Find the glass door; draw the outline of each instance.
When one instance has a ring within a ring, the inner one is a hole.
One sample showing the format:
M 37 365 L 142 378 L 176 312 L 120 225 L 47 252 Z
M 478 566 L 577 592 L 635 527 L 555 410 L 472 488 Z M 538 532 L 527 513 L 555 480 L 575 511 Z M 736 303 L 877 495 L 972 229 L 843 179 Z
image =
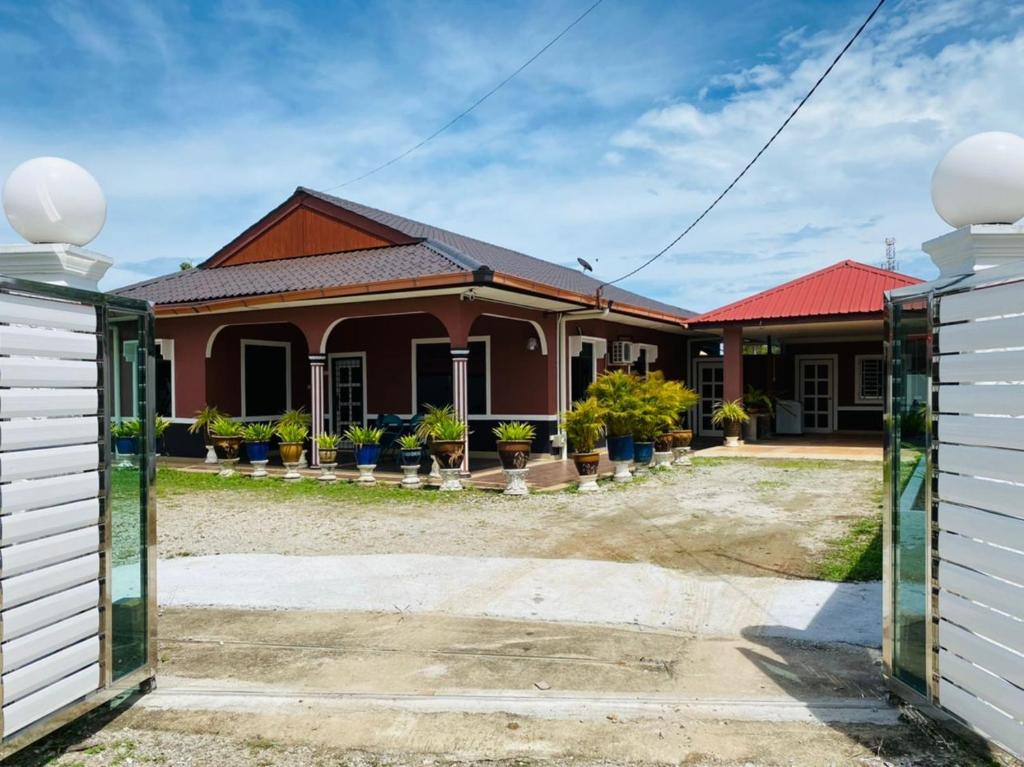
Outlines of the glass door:
M 722 430 L 713 425 L 711 420 L 715 407 L 724 399 L 724 374 L 723 361 L 719 360 L 703 360 L 696 363 L 697 368 L 698 416 L 700 427 L 700 434 L 713 436 L 722 434 Z
M 800 372 L 800 392 L 803 414 L 803 428 L 806 433 L 827 433 L 833 431 L 832 415 L 834 398 L 833 386 L 834 361 L 830 358 L 802 359 L 799 364 Z
M 146 383 L 149 377 L 151 335 L 148 316 L 109 307 L 106 313 L 106 354 L 105 411 L 109 417 L 112 459 L 107 475 L 107 508 L 105 513 L 109 550 L 108 586 L 113 607 L 108 625 L 111 679 L 116 680 L 147 665 L 149 648 L 146 576 L 148 565 L 148 495 L 152 437 L 148 424 L 152 423 Z
M 923 694 L 927 692 L 927 647 L 929 542 L 927 536 L 930 507 L 930 379 L 931 343 L 925 301 L 895 306 L 892 317 L 890 440 L 890 477 L 892 521 L 891 559 L 893 591 L 891 604 L 892 668 L 893 676 Z

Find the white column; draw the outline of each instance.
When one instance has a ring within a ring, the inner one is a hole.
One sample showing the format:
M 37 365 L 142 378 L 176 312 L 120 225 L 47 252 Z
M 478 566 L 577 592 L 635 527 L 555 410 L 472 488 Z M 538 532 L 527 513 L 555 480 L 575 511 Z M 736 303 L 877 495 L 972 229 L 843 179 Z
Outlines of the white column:
M 469 456 L 468 391 L 468 363 L 469 349 L 451 349 L 453 368 L 453 407 L 458 418 L 466 425 L 464 441 L 464 450 L 462 466 L 462 473 L 469 474 Z
M 310 366 L 311 436 L 312 441 L 309 459 L 309 466 L 314 467 L 319 467 L 319 460 L 317 444 L 317 439 L 324 429 L 324 377 L 325 355 L 309 355 Z

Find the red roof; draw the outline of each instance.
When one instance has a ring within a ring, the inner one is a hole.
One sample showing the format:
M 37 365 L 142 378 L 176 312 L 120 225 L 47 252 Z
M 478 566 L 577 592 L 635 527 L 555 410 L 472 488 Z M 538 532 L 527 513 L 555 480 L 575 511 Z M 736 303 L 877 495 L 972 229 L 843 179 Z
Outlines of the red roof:
M 765 321 L 814 318 L 837 318 L 847 315 L 881 314 L 883 310 L 883 293 L 888 290 L 920 283 L 919 279 L 850 260 L 846 260 L 828 267 L 693 318 L 686 323 L 690 326 L 709 326 L 742 322 L 757 323 Z

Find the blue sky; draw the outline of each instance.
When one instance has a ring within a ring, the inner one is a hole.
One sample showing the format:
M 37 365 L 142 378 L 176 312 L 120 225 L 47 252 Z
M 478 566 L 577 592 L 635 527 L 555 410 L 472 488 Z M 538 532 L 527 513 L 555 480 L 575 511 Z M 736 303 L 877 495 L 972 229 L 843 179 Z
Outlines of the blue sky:
M 417 142 L 500 80 L 589 5 L 590 0 L 538 2 L 224 3 L 0 2 L 0 176 L 34 155 L 55 154 L 80 162 L 96 176 L 108 194 L 109 223 L 91 247 L 116 259 L 106 288 L 173 270 L 181 260 L 201 261 L 301 185 L 327 190 Z M 335 193 L 565 264 L 585 256 L 603 278 L 616 278 L 668 243 L 743 165 L 802 95 L 874 3 L 869 1 L 651 2 L 607 0 L 528 70 L 451 131 L 401 163 Z M 978 130 L 1024 131 L 1024 101 L 1020 97 L 1020 62 L 1024 60 L 1024 3 L 1001 0 L 890 0 L 880 17 L 776 145 L 717 211 L 663 259 L 624 286 L 694 310 L 707 309 L 845 257 L 879 263 L 885 236 L 895 236 L 903 270 L 926 277 L 934 273 L 918 245 L 947 229 L 932 210 L 927 189 L 932 169 L 949 145 Z M 3 221 L 0 242 L 18 241 Z

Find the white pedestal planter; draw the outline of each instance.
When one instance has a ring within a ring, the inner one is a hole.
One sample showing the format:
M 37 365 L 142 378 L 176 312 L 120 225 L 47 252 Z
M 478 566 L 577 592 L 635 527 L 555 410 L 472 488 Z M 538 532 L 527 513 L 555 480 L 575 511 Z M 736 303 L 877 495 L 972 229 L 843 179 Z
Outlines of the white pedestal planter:
M 634 462 L 633 467 L 633 475 L 639 477 L 644 476 L 648 476 L 650 473 L 650 468 L 649 464 L 645 464 L 639 463 Z
M 299 469 L 303 469 L 308 468 L 307 451 L 303 449 L 299 460 L 298 467 Z
M 440 468 L 435 456 L 431 456 L 431 466 L 428 478 L 432 480 L 441 480 L 442 476 L 440 472 Z
M 670 450 L 663 452 L 654 452 L 654 469 L 659 471 L 670 470 L 673 458 L 673 454 Z
M 283 479 L 287 481 L 295 481 L 300 480 L 303 476 L 298 472 L 299 462 L 292 463 L 284 463 L 287 472 L 284 474 Z
M 317 480 L 324 482 L 334 482 L 337 478 L 334 472 L 337 463 L 330 463 L 328 464 L 321 464 L 320 469 L 321 469 L 321 473 Z
M 726 447 L 738 448 L 740 446 L 739 437 L 737 436 L 725 436 L 724 443 Z
M 578 492 L 585 493 L 599 492 L 600 488 L 598 484 L 598 478 L 597 474 L 592 474 L 588 475 L 580 475 L 578 479 Z
M 506 487 L 503 494 L 507 495 L 518 496 L 528 495 L 529 491 L 526 478 L 529 469 L 503 469 L 506 479 Z
M 623 483 L 632 481 L 633 477 L 629 468 L 632 461 L 627 460 L 625 461 L 613 461 L 614 471 L 613 478 L 614 482 Z
M 461 469 L 456 468 L 452 469 L 439 469 L 441 480 L 439 491 L 461 491 L 463 488 L 460 477 Z
M 376 479 L 373 474 L 376 464 L 372 464 L 368 465 L 356 465 L 359 472 L 359 476 L 356 481 L 361 484 L 376 484 Z
M 250 476 L 253 479 L 259 479 L 267 477 L 268 473 L 265 468 L 269 460 L 261 460 L 259 461 L 252 461 L 253 470 Z
M 207 451 L 204 463 L 209 464 L 216 464 L 218 461 L 215 450 L 212 444 L 205 446 Z
M 690 456 L 690 448 L 688 447 L 673 448 L 673 453 L 675 457 L 672 465 L 679 466 L 686 466 L 693 465 Z
M 224 459 L 219 459 L 220 469 L 217 476 L 224 477 L 230 477 L 236 474 L 234 467 L 237 463 L 239 459 L 237 458 L 226 458 Z
M 404 476 L 400 483 L 404 487 L 412 489 L 421 487 L 421 483 L 418 472 L 419 466 L 417 465 L 401 466 Z

